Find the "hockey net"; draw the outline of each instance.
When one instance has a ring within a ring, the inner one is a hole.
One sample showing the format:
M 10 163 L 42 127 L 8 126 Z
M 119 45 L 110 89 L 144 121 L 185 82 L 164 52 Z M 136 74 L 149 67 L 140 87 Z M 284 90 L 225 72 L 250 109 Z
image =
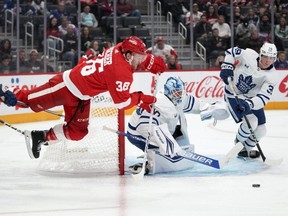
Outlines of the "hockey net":
M 124 154 L 125 150 L 124 145 L 124 137 L 101 129 L 105 126 L 116 129 L 120 131 L 124 131 L 124 112 L 113 107 L 113 102 L 108 92 L 97 96 L 91 100 L 91 109 L 89 123 L 89 133 L 80 141 L 63 141 L 43 148 L 44 152 L 39 164 L 38 168 L 40 171 L 44 171 L 66 173 L 82 173 L 93 174 L 117 174 L 124 175 Z

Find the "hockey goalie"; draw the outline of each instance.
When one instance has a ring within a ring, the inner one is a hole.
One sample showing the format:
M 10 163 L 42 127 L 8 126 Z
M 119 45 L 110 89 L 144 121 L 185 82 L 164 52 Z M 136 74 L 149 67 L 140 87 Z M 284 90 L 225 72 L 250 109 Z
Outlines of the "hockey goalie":
M 159 90 L 156 96 L 157 100 L 155 104 L 152 120 L 152 129 L 149 138 L 149 144 L 147 150 L 147 156 L 148 162 L 145 169 L 145 174 L 154 174 L 158 173 L 179 171 L 192 168 L 194 163 L 176 154 L 183 151 L 194 152 L 194 145 L 190 142 L 187 129 L 187 121 L 185 115 L 189 113 L 196 114 L 200 114 L 201 121 L 213 118 L 216 120 L 223 120 L 229 117 L 229 113 L 224 102 L 216 102 L 211 104 L 205 103 L 186 93 L 184 84 L 180 77 L 169 77 L 164 85 L 164 89 Z M 128 123 L 127 133 L 129 134 L 128 139 L 131 143 L 143 151 L 145 151 L 145 144 L 144 140 L 148 138 L 149 120 L 150 116 L 149 107 L 145 109 L 138 107 L 133 113 Z M 136 173 L 140 172 L 142 168 L 142 164 L 136 164 L 129 167 L 129 168 L 132 173 Z

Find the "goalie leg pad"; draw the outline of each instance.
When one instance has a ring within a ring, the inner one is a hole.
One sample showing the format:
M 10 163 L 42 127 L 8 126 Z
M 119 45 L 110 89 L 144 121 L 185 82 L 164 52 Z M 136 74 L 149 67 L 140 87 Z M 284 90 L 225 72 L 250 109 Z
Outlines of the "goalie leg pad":
M 186 159 L 180 156 L 171 157 L 162 154 L 158 151 L 149 150 L 147 153 L 149 174 L 165 173 L 170 172 L 174 172 L 181 171 L 193 168 L 195 164 L 189 160 Z
M 176 155 L 176 153 L 182 151 L 182 148 L 181 148 L 173 137 L 171 133 L 169 131 L 167 123 L 163 124 L 153 128 L 153 135 L 151 138 L 158 146 L 161 153 L 165 155 L 168 155 L 172 157 Z

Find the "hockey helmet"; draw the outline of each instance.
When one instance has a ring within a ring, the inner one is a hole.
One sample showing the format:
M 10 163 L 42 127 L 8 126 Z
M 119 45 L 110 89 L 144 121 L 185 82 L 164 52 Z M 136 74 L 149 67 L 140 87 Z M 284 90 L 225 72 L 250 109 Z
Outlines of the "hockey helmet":
M 264 43 L 260 49 L 260 56 L 261 56 L 264 55 L 262 56 L 274 57 L 276 60 L 277 54 L 277 50 L 276 46 L 272 43 L 271 43 L 265 42 L 267 43 Z
M 176 77 L 169 77 L 164 85 L 164 94 L 172 101 L 175 106 L 181 103 L 182 102 L 182 98 L 185 93 L 185 88 L 184 83 L 180 78 L 175 76 Z
M 131 36 L 123 40 L 122 45 L 123 52 L 126 53 L 128 51 L 129 51 L 140 54 L 144 55 L 146 51 L 146 46 L 142 40 L 136 36 Z

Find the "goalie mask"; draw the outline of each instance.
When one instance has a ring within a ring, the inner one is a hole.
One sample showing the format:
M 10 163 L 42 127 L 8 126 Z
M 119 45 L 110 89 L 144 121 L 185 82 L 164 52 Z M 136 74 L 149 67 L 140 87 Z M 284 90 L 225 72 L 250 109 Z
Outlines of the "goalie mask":
M 182 98 L 185 93 L 185 87 L 183 81 L 178 77 L 169 77 L 164 85 L 164 93 L 173 103 L 176 106 L 182 102 Z

